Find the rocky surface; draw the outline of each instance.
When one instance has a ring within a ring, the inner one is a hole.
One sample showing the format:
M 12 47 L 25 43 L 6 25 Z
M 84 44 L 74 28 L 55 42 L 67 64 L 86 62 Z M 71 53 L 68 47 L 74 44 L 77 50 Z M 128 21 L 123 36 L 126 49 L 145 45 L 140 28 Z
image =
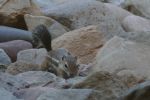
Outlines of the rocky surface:
M 0 68 L 0 100 L 75 100 L 150 100 L 150 81 L 150 38 L 150 1 L 148 0 L 0 0 Z M 51 35 L 52 40 L 52 44 L 50 38 L 43 38 L 43 32 L 39 33 L 33 37 L 32 33 L 35 27 L 41 24 L 43 24 L 48 30 Z M 45 47 L 52 45 L 52 51 L 58 51 L 55 56 L 49 54 L 45 48 L 36 48 L 36 44 L 40 45 L 41 42 Z M 77 56 L 77 70 L 74 69 L 74 61 L 65 57 L 70 55 Z M 74 77 L 65 79 L 62 77 L 70 73 L 77 73 Z M 54 69 L 58 72 L 54 74 L 47 69 Z M 65 50 L 65 54 L 63 51 L 60 50 Z M 59 57 L 59 59 L 54 59 Z
M 149 70 L 149 66 L 150 52 L 149 54 L 150 47 L 146 45 L 132 42 L 130 41 L 126 41 L 122 38 L 116 37 L 114 37 L 106 43 L 98 53 L 96 58 L 95 67 L 92 69 L 96 71 L 98 70 L 109 71 L 107 72 L 115 73 L 120 76 L 132 76 L 136 77 L 137 80 L 135 81 L 139 82 L 146 79 L 150 79 Z

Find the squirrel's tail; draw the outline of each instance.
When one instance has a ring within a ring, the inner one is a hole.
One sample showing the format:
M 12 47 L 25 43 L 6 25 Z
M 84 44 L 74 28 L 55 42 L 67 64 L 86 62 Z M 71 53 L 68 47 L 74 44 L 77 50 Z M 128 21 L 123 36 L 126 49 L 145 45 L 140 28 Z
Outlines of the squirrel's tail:
M 42 47 L 46 48 L 47 52 L 48 51 L 52 50 L 51 43 L 51 35 L 45 25 L 41 24 L 42 25 L 38 25 L 37 28 L 36 26 L 32 33 L 33 41 L 34 48 L 35 47 Z

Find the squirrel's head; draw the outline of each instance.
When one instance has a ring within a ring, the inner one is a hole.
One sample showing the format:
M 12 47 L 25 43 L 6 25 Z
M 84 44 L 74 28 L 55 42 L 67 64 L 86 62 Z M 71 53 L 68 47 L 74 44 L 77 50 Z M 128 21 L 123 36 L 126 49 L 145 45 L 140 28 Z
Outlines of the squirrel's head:
M 60 69 L 64 72 L 60 73 L 64 75 L 61 76 L 66 79 L 69 78 L 73 77 L 77 75 L 78 75 L 78 70 L 79 70 L 77 62 L 77 57 L 71 56 L 73 55 L 69 55 L 67 56 L 63 56 L 61 60 L 59 62 L 59 69 Z

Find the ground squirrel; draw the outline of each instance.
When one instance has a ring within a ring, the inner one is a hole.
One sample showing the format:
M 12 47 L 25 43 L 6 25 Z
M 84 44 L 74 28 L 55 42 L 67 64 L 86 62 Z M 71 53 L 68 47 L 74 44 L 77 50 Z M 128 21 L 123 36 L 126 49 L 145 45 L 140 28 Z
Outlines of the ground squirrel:
M 56 50 L 52 50 L 51 43 L 51 35 L 47 29 L 44 25 L 39 25 L 34 29 L 33 33 L 33 37 L 34 41 L 38 48 L 39 47 L 45 47 L 48 52 L 48 54 L 45 60 L 42 65 L 43 67 L 44 65 L 47 70 L 48 68 L 50 72 L 52 72 L 57 75 L 66 79 L 72 77 L 76 76 L 78 74 L 78 70 L 77 57 L 74 56 L 69 53 L 69 51 L 63 48 L 60 48 Z

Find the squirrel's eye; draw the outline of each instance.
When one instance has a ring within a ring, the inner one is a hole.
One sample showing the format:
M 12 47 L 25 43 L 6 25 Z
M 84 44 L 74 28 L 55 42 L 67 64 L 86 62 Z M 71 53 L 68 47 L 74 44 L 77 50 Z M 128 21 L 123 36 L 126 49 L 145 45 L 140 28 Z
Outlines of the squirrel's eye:
M 67 64 L 65 64 L 65 68 L 68 68 Z

